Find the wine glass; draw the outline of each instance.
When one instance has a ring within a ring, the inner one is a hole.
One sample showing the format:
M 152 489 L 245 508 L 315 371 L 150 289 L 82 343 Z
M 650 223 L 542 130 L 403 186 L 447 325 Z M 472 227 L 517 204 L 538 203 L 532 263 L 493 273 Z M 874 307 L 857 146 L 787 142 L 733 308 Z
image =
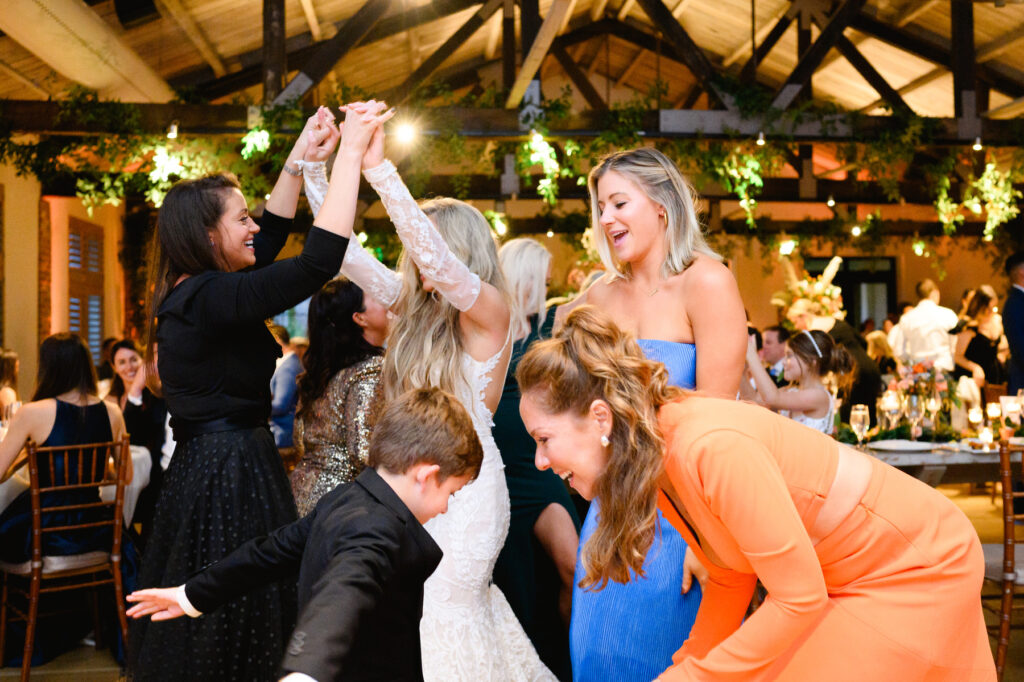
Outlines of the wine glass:
M 850 417 L 850 425 L 857 438 L 858 444 L 858 448 L 862 448 L 864 439 L 870 426 L 870 419 L 868 406 L 863 404 L 852 405 Z
M 929 396 L 925 404 L 925 408 L 929 415 L 933 431 L 933 441 L 937 435 L 938 429 L 938 414 L 941 409 L 942 405 L 941 399 L 937 393 L 934 393 Z
M 900 397 L 896 391 L 888 390 L 883 395 L 881 399 L 881 408 L 887 419 L 887 425 L 888 429 L 895 429 L 898 425 L 899 420 L 902 412 Z
M 922 418 L 924 413 L 924 401 L 923 397 L 915 393 L 908 393 L 903 396 L 903 413 L 910 424 L 910 438 L 912 441 L 916 440 L 916 429 L 918 424 Z

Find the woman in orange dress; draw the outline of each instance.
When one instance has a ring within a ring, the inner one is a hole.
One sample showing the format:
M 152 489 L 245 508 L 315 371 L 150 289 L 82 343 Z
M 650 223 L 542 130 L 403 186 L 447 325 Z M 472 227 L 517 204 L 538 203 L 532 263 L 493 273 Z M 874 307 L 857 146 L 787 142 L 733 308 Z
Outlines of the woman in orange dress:
M 945 680 L 958 682 L 996 679 L 980 604 L 983 562 L 979 540 L 969 521 L 946 497 L 919 481 L 815 431 L 758 406 L 685 393 L 667 385 L 664 366 L 645 359 L 636 343 L 595 308 L 584 306 L 572 312 L 555 338 L 536 344 L 521 361 L 516 375 L 522 391 L 521 413 L 528 430 L 537 442 L 536 465 L 563 475 L 585 497 L 599 496 L 603 502 L 599 527 L 581 553 L 587 574 L 581 586 L 600 589 L 610 580 L 624 583 L 640 567 L 653 539 L 656 509 L 661 507 L 709 571 L 695 627 L 660 680 Z M 752 616 L 743 621 L 757 578 L 765 585 L 769 596 Z

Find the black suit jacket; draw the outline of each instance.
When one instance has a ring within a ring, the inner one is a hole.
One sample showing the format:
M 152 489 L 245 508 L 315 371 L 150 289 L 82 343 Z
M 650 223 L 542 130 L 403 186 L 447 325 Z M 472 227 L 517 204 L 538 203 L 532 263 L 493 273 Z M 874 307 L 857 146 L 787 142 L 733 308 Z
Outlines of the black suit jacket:
M 258 586 L 299 571 L 299 618 L 281 666 L 284 672 L 302 672 L 321 682 L 339 680 L 422 681 L 419 624 L 422 614 L 423 584 L 440 562 L 443 552 L 396 494 L 373 469 L 366 469 L 350 484 L 339 486 L 325 495 L 309 515 L 265 537 L 253 539 L 188 581 L 184 589 L 193 606 L 204 613 Z
M 1019 389 L 1024 388 L 1024 292 L 1012 286 L 1003 310 L 1003 318 L 1004 332 L 1007 338 L 1010 350 L 1010 358 L 1008 366 L 1008 390 L 1010 394 L 1015 394 Z

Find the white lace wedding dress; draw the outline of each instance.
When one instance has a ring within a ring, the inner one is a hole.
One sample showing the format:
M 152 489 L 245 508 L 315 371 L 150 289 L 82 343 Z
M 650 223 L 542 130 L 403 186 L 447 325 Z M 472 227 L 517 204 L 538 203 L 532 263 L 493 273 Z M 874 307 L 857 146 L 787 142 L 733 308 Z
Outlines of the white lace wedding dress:
M 510 506 L 501 457 L 491 432 L 492 414 L 485 404 L 484 395 L 494 376 L 504 378 L 506 368 L 497 366 L 508 346 L 483 363 L 463 352 L 464 386 L 456 394 L 471 416 L 485 454 L 478 478 L 454 495 L 447 511 L 424 524 L 444 553 L 441 563 L 425 584 L 423 616 L 420 627 L 424 682 L 518 682 L 555 681 L 555 676 L 543 665 L 501 591 L 490 582 L 494 565 L 509 528 Z M 480 278 L 457 259 L 408 191 L 391 162 L 365 171 L 365 175 L 380 196 L 404 245 L 422 273 L 436 282 L 437 290 L 459 310 L 469 310 L 480 291 Z M 367 293 L 390 308 L 401 293 L 401 279 L 363 249 L 356 238 L 351 239 L 341 271 Z M 328 186 L 322 165 L 305 164 L 306 194 L 316 215 Z

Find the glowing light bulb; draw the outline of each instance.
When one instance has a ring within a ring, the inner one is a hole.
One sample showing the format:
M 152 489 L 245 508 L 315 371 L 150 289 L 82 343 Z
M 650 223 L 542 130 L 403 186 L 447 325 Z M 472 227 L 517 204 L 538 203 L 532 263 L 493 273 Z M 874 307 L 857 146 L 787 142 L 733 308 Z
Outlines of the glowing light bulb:
M 765 136 L 762 130 L 758 135 L 756 142 L 757 146 L 764 146 L 766 143 Z
M 981 151 L 983 148 L 982 140 L 981 137 L 976 137 L 972 146 L 973 151 Z
M 781 242 L 779 246 L 779 251 L 780 255 L 786 256 L 791 255 L 794 251 L 796 247 L 796 240 L 792 239 L 788 239 Z
M 168 127 L 166 135 L 168 139 L 175 139 L 178 137 L 179 127 L 178 120 L 174 120 Z
M 549 229 L 546 233 L 546 237 L 551 238 L 553 238 L 554 234 L 552 230 Z
M 830 194 L 826 202 L 826 205 L 831 208 L 835 206 L 836 203 L 834 197 Z
M 861 226 L 857 225 L 854 225 L 851 230 L 851 233 L 853 237 L 858 237 L 862 234 L 862 230 Z
M 396 138 L 399 143 L 404 144 L 411 144 L 416 138 L 418 133 L 414 125 L 407 122 L 399 125 L 396 132 Z

